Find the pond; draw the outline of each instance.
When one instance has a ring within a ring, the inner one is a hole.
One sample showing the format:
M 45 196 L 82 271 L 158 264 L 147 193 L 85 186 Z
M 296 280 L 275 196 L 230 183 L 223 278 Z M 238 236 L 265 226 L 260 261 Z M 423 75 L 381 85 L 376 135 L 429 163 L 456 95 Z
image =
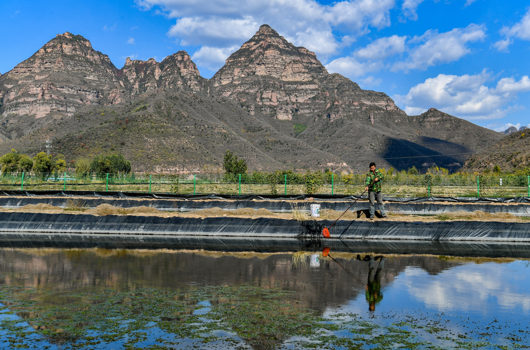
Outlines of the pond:
M 523 259 L 482 258 L 459 258 L 430 255 L 384 255 L 331 251 L 327 257 L 317 252 L 271 253 L 118 249 L 0 248 L 0 348 L 75 349 L 165 348 L 236 349 L 289 349 L 310 348 L 333 349 L 510 349 L 523 348 L 530 344 L 530 262 Z

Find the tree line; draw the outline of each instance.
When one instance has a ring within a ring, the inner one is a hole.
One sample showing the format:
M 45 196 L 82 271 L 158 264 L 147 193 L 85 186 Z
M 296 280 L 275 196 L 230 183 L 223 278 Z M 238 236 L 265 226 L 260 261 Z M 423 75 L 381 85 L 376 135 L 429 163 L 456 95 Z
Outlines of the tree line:
M 36 175 L 53 174 L 63 173 L 68 168 L 63 154 L 49 155 L 42 151 L 32 158 L 26 154 L 22 154 L 13 149 L 8 153 L 3 155 L 0 159 L 1 170 L 3 175 L 16 175 L 33 171 Z M 128 161 L 120 154 L 108 154 L 106 155 L 99 155 L 93 158 L 83 158 L 77 159 L 74 163 L 76 175 L 83 176 L 87 176 L 93 174 L 129 174 L 132 169 L 130 161 Z

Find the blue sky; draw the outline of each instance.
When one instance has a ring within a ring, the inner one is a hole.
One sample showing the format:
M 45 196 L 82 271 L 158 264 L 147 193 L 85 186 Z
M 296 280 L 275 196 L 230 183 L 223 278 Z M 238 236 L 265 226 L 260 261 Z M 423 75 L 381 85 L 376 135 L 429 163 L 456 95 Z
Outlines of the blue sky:
M 0 73 L 5 73 L 30 56 L 58 33 L 70 32 L 82 35 L 91 41 L 94 48 L 108 55 L 117 68 L 122 68 L 126 57 L 145 60 L 153 57 L 158 61 L 181 49 L 190 54 L 204 77 L 209 78 L 223 65 L 226 57 L 255 33 L 261 24 L 267 23 L 292 42 L 314 51 L 329 71 L 343 74 L 364 88 L 385 92 L 408 114 L 418 114 L 432 107 L 492 129 L 502 130 L 511 125 L 530 125 L 530 3 L 526 1 L 462 0 L 354 0 L 337 2 L 305 0 L 249 0 L 245 2 L 226 0 L 132 0 L 79 2 L 54 0 L 44 2 L 4 0 L 0 2 Z

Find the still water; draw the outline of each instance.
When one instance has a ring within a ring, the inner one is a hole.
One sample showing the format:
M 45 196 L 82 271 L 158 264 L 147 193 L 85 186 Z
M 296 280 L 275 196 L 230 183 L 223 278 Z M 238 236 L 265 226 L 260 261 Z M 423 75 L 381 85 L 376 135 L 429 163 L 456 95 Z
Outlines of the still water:
M 65 349 L 177 348 L 242 349 L 284 349 L 313 348 L 336 349 L 506 349 L 527 348 L 530 343 L 530 269 L 528 261 L 513 259 L 455 258 L 440 256 L 399 255 L 377 255 L 331 252 L 327 258 L 318 253 L 300 252 L 294 254 L 234 253 L 195 251 L 77 249 L 22 249 L 2 248 L 0 252 L 0 349 L 30 348 Z

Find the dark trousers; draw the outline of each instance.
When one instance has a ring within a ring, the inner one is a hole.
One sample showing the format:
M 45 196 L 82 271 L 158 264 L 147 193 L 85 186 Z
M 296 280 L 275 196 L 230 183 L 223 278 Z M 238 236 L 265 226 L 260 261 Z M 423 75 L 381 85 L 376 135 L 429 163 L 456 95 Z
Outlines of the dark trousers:
M 369 208 L 370 216 L 374 216 L 375 212 L 375 201 L 377 200 L 378 205 L 382 216 L 386 216 L 385 209 L 382 199 L 382 194 L 379 190 L 379 192 L 369 191 L 369 202 L 370 206 Z

